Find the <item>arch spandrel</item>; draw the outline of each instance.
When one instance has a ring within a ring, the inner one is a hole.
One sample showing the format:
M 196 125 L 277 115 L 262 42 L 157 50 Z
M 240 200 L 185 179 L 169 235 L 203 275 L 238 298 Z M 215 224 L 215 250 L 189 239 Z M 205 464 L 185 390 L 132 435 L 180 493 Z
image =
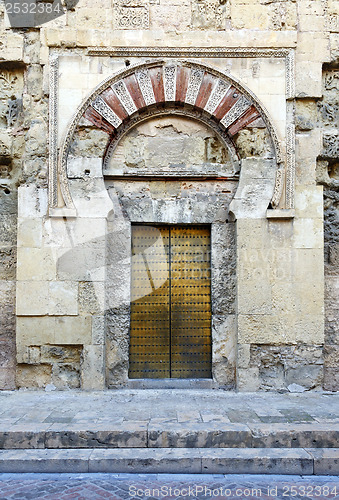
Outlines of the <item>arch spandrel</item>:
M 227 147 L 234 161 L 238 159 L 233 137 L 248 126 L 257 126 L 266 128 L 272 143 L 274 154 L 273 162 L 276 168 L 274 193 L 271 202 L 273 206 L 277 206 L 280 200 L 283 186 L 283 170 L 279 165 L 282 160 L 278 138 L 267 112 L 250 90 L 242 86 L 237 80 L 210 67 L 192 61 L 170 61 L 159 60 L 129 68 L 112 77 L 108 78 L 96 88 L 78 109 L 70 125 L 60 150 L 59 173 L 62 194 L 67 207 L 74 207 L 67 180 L 67 157 L 74 134 L 80 122 L 84 119 L 107 134 L 108 138 L 106 151 L 102 154 L 105 162 L 114 151 L 116 142 L 138 122 L 153 115 L 170 114 L 181 114 L 194 117 L 215 129 Z

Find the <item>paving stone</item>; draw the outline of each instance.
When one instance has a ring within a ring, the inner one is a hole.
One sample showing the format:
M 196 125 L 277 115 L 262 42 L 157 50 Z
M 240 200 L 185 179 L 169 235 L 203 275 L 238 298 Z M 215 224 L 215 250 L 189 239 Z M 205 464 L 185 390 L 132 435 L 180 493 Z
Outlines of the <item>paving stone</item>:
M 210 413 L 201 412 L 202 421 L 205 422 L 219 422 L 228 423 L 230 422 L 229 418 L 225 415 L 221 415 Z

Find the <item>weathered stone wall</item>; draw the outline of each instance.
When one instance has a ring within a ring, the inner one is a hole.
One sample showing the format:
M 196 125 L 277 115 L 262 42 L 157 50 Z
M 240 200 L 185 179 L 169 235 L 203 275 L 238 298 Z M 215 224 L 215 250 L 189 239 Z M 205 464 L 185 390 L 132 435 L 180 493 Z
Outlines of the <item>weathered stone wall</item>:
M 0 223 L 1 230 L 0 253 L 0 295 L 1 299 L 0 320 L 0 387 L 6 389 L 16 388 L 15 375 L 16 366 L 15 351 L 15 304 L 17 245 L 17 225 L 20 221 L 20 213 L 18 218 L 18 185 L 31 181 L 39 185 L 46 185 L 47 177 L 47 148 L 48 96 L 43 83 L 43 71 L 40 61 L 40 30 L 28 30 L 24 32 L 19 30 L 4 30 L 4 5 L 0 4 L 0 43 L 1 47 L 0 64 Z
M 339 193 L 339 138 L 338 134 L 339 118 L 339 84 L 338 57 L 336 63 L 325 66 L 323 74 L 323 97 L 318 102 L 318 120 L 323 129 L 323 148 L 317 164 L 317 182 L 324 186 L 324 216 L 325 262 L 325 337 L 324 360 L 325 365 L 324 378 L 324 388 L 331 391 L 339 389 L 338 367 L 339 361 Z
M 242 161 L 243 176 L 239 188 L 246 202 L 235 200 L 233 207 L 237 217 L 237 328 L 239 335 L 238 368 L 238 388 L 245 390 L 285 390 L 294 382 L 307 390 L 320 388 L 323 383 L 323 351 L 325 363 L 325 389 L 339 391 L 338 368 L 338 136 L 337 132 L 338 100 L 339 13 L 337 0 L 120 0 L 81 1 L 75 6 L 67 1 L 68 10 L 65 15 L 36 29 L 11 29 L 0 3 L 0 235 L 0 388 L 43 387 L 52 382 L 57 388 L 73 387 L 94 388 L 104 387 L 103 358 L 116 355 L 115 347 L 105 354 L 104 277 L 101 267 L 106 265 L 107 235 L 114 220 L 112 200 L 108 198 L 102 178 L 101 160 L 108 136 L 84 121 L 78 129 L 71 147 L 68 174 L 79 218 L 66 220 L 49 218 L 47 203 L 48 120 L 50 55 L 58 56 L 63 65 L 59 73 L 58 137 L 59 145 L 72 114 L 91 89 L 109 75 L 151 57 L 133 54 L 121 57 L 91 55 L 86 49 L 127 46 L 188 48 L 194 58 L 194 46 L 250 49 L 252 57 L 197 57 L 200 61 L 235 75 L 255 93 L 267 108 L 277 129 L 283 152 L 286 147 L 286 123 L 296 123 L 295 169 L 296 193 L 294 220 L 265 219 L 272 179 L 263 178 L 272 174 L 272 146 L 263 127 L 249 127 L 234 138 Z M 260 49 L 293 49 L 296 59 L 295 80 L 286 82 L 285 59 L 260 58 Z M 144 200 L 155 200 L 164 195 L 168 200 L 181 199 L 177 183 L 145 185 Z M 326 335 L 324 348 L 322 307 L 322 190 L 324 186 L 325 221 Z M 140 138 L 135 137 L 129 145 L 127 171 L 141 166 Z M 226 361 L 217 377 L 230 387 L 235 360 L 229 364 L 222 345 L 215 342 L 215 348 Z M 260 211 L 253 200 L 258 175 L 255 170 L 264 157 L 259 185 L 268 187 Z M 205 140 L 205 150 L 224 162 L 223 154 L 210 137 Z M 17 379 L 15 383 L 15 287 L 17 291 Z M 133 195 L 125 197 L 122 189 L 118 197 L 128 213 Z M 205 186 L 199 196 L 206 196 L 199 209 L 202 213 L 212 194 Z M 216 314 L 216 319 L 226 330 L 232 327 Z M 191 185 L 188 198 L 197 194 L 196 186 Z M 79 255 L 86 255 L 85 264 L 79 267 Z M 293 157 L 288 156 L 288 168 L 293 169 Z M 74 252 L 74 246 L 80 245 L 80 253 Z M 285 85 L 289 92 L 286 102 Z

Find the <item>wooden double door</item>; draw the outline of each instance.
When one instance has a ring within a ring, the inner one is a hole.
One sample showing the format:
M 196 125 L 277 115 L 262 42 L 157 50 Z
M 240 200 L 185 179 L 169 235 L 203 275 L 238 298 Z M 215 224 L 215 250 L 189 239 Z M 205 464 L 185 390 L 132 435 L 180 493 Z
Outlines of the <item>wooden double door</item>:
M 211 248 L 210 227 L 189 225 L 185 226 L 162 226 L 132 225 L 131 303 L 129 377 L 136 379 L 150 378 L 154 379 L 165 378 L 194 379 L 211 377 Z

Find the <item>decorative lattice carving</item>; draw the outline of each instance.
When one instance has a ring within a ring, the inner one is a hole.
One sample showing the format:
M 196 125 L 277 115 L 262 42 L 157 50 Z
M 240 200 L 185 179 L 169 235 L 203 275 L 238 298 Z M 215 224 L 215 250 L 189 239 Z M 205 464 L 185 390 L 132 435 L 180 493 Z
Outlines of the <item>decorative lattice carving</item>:
M 339 158 L 339 135 L 334 133 L 330 133 L 332 134 L 324 134 L 323 139 L 323 143 L 324 149 L 322 155 L 323 156 L 327 158 Z
M 121 125 L 122 121 L 104 100 L 104 99 L 99 96 L 92 102 L 92 107 L 104 118 L 112 125 L 116 128 L 120 125 Z
M 230 85 L 225 82 L 224 81 L 219 79 L 219 80 L 217 84 L 213 90 L 207 103 L 204 110 L 211 114 L 214 112 L 227 92 L 230 87 Z
M 141 70 L 136 72 L 136 77 L 144 99 L 146 104 L 147 105 L 151 105 L 155 103 L 156 102 L 152 85 L 151 79 L 147 70 Z
M 190 78 L 189 79 L 185 102 L 188 104 L 193 105 L 195 104 L 199 91 L 203 78 L 205 71 L 199 68 L 191 68 Z
M 286 208 L 294 209 L 294 200 L 295 178 L 295 125 L 290 123 L 287 127 L 286 136 L 286 159 L 287 163 L 286 168 Z
M 175 101 L 176 95 L 176 66 L 174 65 L 168 65 L 164 66 L 164 85 L 165 101 Z
M 233 123 L 250 107 L 251 103 L 245 96 L 242 96 L 232 107 L 221 120 L 221 124 L 226 128 L 228 128 Z
M 137 111 L 136 105 L 135 104 L 124 82 L 122 81 L 117 81 L 119 82 L 112 84 L 112 88 L 116 94 L 120 101 L 123 106 L 129 115 L 131 115 Z
M 140 0 L 115 0 L 115 9 L 116 29 L 149 29 L 149 6 L 148 2 Z

